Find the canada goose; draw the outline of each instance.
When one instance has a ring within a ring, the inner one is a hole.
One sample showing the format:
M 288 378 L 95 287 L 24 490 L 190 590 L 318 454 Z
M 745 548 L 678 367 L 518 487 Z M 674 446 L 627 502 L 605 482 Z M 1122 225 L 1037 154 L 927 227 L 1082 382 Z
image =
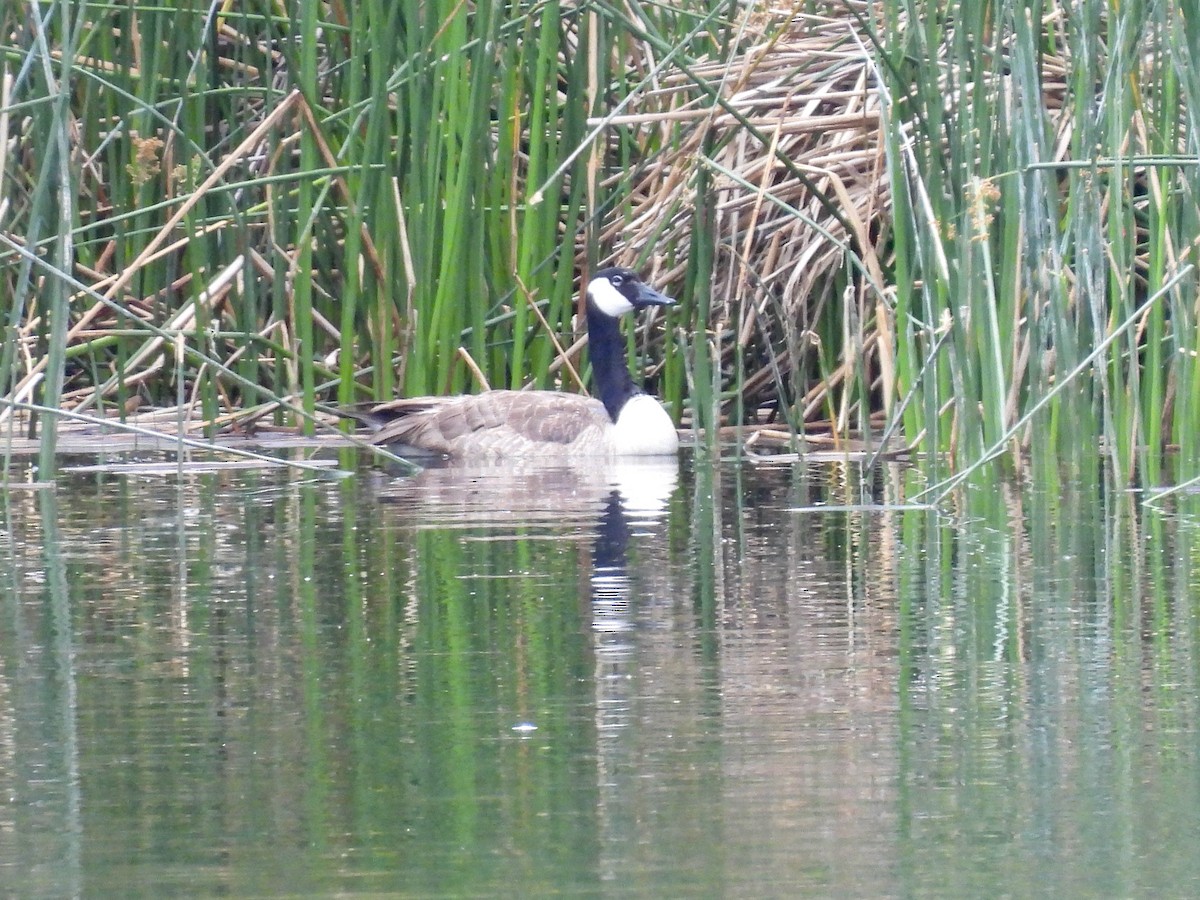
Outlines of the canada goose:
M 589 349 L 598 400 L 563 392 L 496 390 L 450 398 L 419 398 L 395 401 L 375 408 L 368 420 L 392 416 L 370 439 L 378 445 L 397 445 L 399 454 L 434 454 L 461 460 L 497 459 L 515 457 L 618 457 L 674 454 L 678 447 L 678 435 L 668 414 L 655 398 L 644 393 L 630 377 L 618 320 L 622 315 L 645 307 L 671 305 L 675 301 L 645 284 L 634 271 L 612 266 L 596 272 L 586 287 L 586 306 Z

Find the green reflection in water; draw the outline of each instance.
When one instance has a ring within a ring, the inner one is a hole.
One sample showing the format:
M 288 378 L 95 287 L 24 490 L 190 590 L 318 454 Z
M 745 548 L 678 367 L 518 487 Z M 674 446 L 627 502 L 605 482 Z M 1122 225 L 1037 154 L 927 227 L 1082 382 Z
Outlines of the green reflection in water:
M 408 896 L 557 892 L 760 896 L 1029 894 L 1180 895 L 1200 890 L 1200 796 L 1196 498 L 1182 497 L 1168 514 L 1143 514 L 1136 497 L 1095 487 L 976 484 L 941 512 L 861 507 L 853 467 L 690 467 L 660 512 L 635 512 L 578 475 L 393 483 L 362 475 L 339 484 L 274 474 L 222 473 L 174 479 L 66 475 L 57 491 L 8 494 L 0 556 L 0 883 L 16 894 L 100 895 L 385 893 Z M 918 472 L 889 469 L 870 490 L 874 503 L 895 503 L 921 489 Z

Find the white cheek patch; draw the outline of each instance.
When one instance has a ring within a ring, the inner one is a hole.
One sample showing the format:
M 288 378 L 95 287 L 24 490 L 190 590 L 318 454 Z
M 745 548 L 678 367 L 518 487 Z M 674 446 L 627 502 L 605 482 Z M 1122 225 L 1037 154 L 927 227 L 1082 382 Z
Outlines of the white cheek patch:
M 597 278 L 590 282 L 588 289 L 588 295 L 599 310 L 607 315 L 615 318 L 632 311 L 634 307 L 625 296 L 618 291 L 607 278 Z

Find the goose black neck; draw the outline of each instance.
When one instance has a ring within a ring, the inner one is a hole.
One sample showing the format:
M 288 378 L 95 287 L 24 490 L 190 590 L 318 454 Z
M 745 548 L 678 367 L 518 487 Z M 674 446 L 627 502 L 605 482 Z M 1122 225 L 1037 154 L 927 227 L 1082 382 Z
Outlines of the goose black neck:
M 630 397 L 643 393 L 635 385 L 627 367 L 624 342 L 616 319 L 601 312 L 589 302 L 587 306 L 587 317 L 589 340 L 589 351 L 597 394 L 605 406 L 611 420 L 615 423 L 622 408 Z

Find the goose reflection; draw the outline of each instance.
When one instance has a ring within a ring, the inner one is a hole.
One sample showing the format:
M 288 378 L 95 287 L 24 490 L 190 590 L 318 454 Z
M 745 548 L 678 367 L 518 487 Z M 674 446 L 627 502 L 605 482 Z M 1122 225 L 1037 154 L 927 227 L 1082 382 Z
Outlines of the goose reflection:
M 517 525 L 594 528 L 597 532 L 613 526 L 611 504 L 633 523 L 651 523 L 663 514 L 679 480 L 677 460 L 645 459 L 589 461 L 588 465 L 558 464 L 501 465 L 448 462 L 399 479 L 390 475 L 371 487 L 378 499 L 401 506 L 414 514 L 414 525 L 433 528 Z
M 624 679 L 632 652 L 629 636 L 635 625 L 628 555 L 631 539 L 655 536 L 678 481 L 678 463 L 673 459 L 634 459 L 605 462 L 589 461 L 587 465 L 477 465 L 457 462 L 421 471 L 417 475 L 396 479 L 375 491 L 381 499 L 400 505 L 417 528 L 489 528 L 491 539 L 505 539 L 504 527 L 520 528 L 526 537 L 530 528 L 548 531 L 557 538 L 592 533 L 590 589 L 600 728 L 618 724 L 627 705 L 610 693 Z
M 631 590 L 627 558 L 630 539 L 637 529 L 652 535 L 655 525 L 665 512 L 677 479 L 677 468 L 664 469 L 657 467 L 627 469 L 606 496 L 596 525 L 593 545 L 591 583 L 593 607 L 593 628 L 598 635 L 618 635 L 632 628 L 630 596 Z
M 566 467 L 468 466 L 459 462 L 391 482 L 378 496 L 395 502 L 411 528 L 485 528 L 489 540 L 522 540 L 532 537 L 591 539 L 591 572 L 588 586 L 593 676 L 599 870 L 603 881 L 618 880 L 629 834 L 637 833 L 638 783 L 636 704 L 639 628 L 660 579 L 631 565 L 631 549 L 660 544 L 668 507 L 680 476 L 676 460 L 639 459 Z M 522 722 L 518 729 L 523 736 L 539 733 L 535 722 Z
M 678 463 L 673 459 L 633 459 L 576 466 L 504 466 L 451 463 L 391 481 L 375 490 L 380 499 L 402 505 L 418 528 L 540 528 L 567 537 L 592 531 L 591 614 L 601 679 L 604 670 L 625 660 L 628 649 L 622 635 L 633 628 L 627 556 L 633 535 L 653 536 L 678 482 Z
M 605 501 L 597 526 L 593 548 L 591 581 L 593 608 L 593 629 L 599 634 L 618 634 L 631 628 L 630 607 L 630 582 L 627 570 L 627 557 L 630 528 L 619 490 L 613 489 Z
M 520 528 L 523 535 L 531 528 L 567 539 L 587 534 L 592 538 L 591 571 L 592 628 L 597 636 L 597 651 L 604 655 L 621 655 L 624 646 L 620 635 L 632 628 L 628 558 L 631 538 L 654 536 L 678 482 L 678 463 L 673 459 L 631 459 L 598 463 L 591 460 L 587 466 L 555 465 L 502 466 L 449 463 L 375 487 L 378 498 L 400 506 L 418 529 L 486 528 L 491 539 L 505 540 L 504 527 Z

